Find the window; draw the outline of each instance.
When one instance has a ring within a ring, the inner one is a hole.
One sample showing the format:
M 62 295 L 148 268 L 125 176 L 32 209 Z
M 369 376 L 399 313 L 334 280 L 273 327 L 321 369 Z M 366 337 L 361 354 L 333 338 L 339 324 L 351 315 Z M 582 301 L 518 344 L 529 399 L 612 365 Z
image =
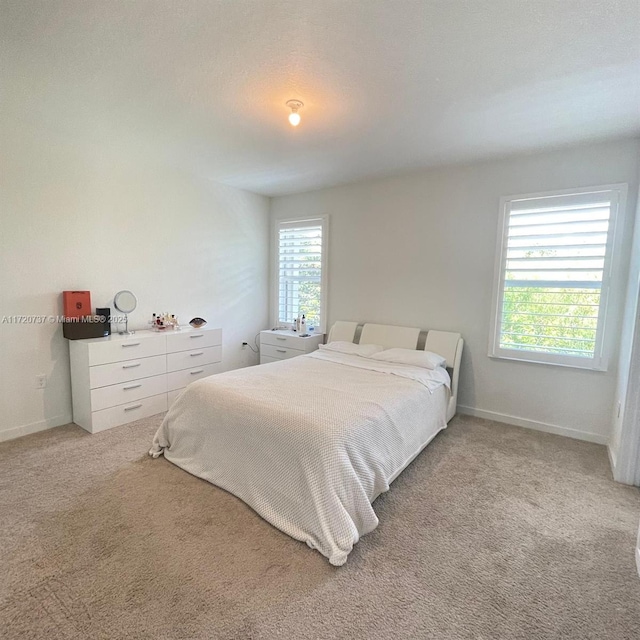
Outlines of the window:
M 320 331 L 324 331 L 326 286 L 326 260 L 327 216 L 319 218 L 281 221 L 276 222 L 276 295 L 277 325 L 289 325 L 300 315 L 304 314 L 307 319 L 307 325 L 316 327 Z
M 616 216 L 626 192 L 626 184 L 574 191 L 515 197 L 502 200 L 499 236 L 490 356 L 602 370 L 607 369 L 603 351 L 606 307 L 611 275 Z

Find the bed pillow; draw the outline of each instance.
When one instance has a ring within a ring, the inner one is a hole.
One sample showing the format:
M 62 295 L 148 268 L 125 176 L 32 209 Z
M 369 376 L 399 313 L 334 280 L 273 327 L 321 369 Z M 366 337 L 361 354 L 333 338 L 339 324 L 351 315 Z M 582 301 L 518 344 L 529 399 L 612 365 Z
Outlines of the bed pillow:
M 357 344 L 346 341 L 333 341 L 325 345 L 318 345 L 321 350 L 330 351 L 365 357 L 370 357 L 383 350 L 383 346 L 372 344 Z
M 401 348 L 391 348 L 372 355 L 370 359 L 393 363 L 411 365 L 433 370 L 440 366 L 446 366 L 446 359 L 439 355 L 429 351 L 423 351 Z

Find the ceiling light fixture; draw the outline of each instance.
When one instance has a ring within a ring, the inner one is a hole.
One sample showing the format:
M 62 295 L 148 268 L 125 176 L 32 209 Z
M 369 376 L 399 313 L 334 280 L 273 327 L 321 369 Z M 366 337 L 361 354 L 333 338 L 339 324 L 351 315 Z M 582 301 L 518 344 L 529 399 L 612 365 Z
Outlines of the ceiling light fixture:
M 286 102 L 286 105 L 291 109 L 291 113 L 288 117 L 290 124 L 295 127 L 300 123 L 300 116 L 298 110 L 304 106 L 302 102 L 298 100 L 293 99 Z

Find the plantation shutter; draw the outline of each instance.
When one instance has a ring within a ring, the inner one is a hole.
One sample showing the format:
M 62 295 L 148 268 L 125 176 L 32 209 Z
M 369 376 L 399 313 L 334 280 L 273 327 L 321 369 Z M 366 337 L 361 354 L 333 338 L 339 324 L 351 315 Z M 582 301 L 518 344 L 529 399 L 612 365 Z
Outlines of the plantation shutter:
M 617 204 L 617 192 L 610 190 L 597 191 L 508 200 L 505 206 L 501 263 L 501 274 L 496 327 L 497 353 L 521 354 L 522 359 L 530 359 L 533 353 L 536 360 L 561 364 L 599 360 L 600 355 L 612 239 L 613 219 Z
M 280 323 L 290 324 L 300 315 L 304 314 L 307 319 L 307 326 L 322 327 L 322 276 L 323 254 L 323 219 L 313 219 L 311 220 L 279 223 L 278 234 L 278 318 Z

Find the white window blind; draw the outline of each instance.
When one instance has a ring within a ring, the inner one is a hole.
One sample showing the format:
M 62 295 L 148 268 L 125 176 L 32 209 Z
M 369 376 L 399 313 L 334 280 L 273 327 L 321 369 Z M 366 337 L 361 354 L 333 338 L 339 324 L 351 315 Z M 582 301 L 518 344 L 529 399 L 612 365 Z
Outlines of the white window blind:
M 279 324 L 290 324 L 300 315 L 305 314 L 308 325 L 323 330 L 324 314 L 324 268 L 326 260 L 325 237 L 326 218 L 277 222 L 277 307 Z
M 500 253 L 497 265 L 495 309 L 490 355 L 548 363 L 599 369 L 604 367 L 602 350 L 606 304 L 609 288 L 615 219 L 620 198 L 620 188 L 599 188 L 567 193 L 511 198 L 503 201 L 500 232 Z

